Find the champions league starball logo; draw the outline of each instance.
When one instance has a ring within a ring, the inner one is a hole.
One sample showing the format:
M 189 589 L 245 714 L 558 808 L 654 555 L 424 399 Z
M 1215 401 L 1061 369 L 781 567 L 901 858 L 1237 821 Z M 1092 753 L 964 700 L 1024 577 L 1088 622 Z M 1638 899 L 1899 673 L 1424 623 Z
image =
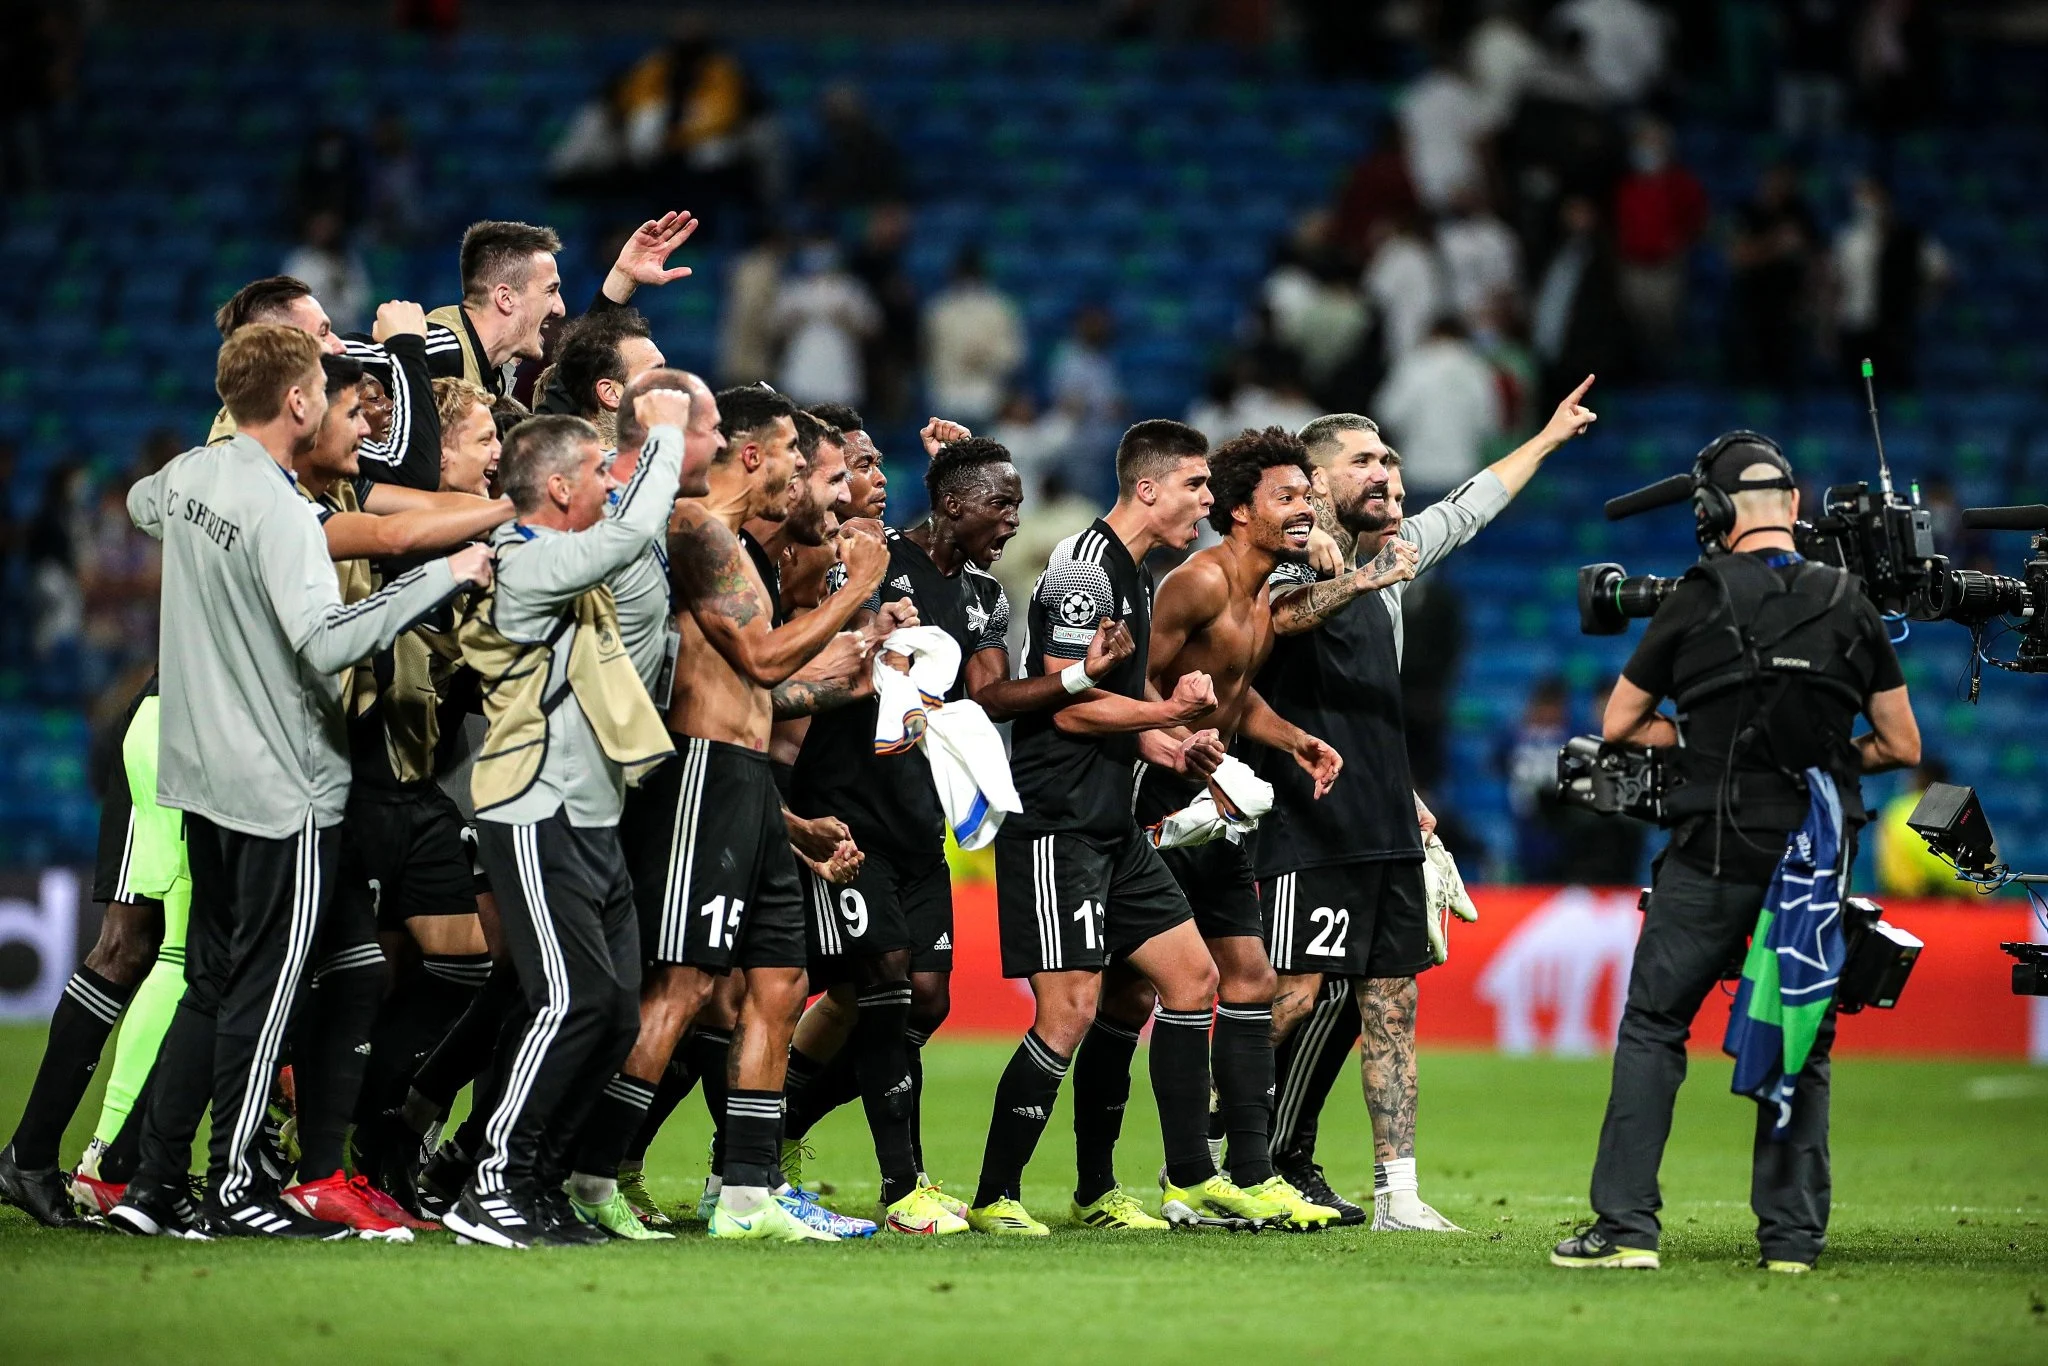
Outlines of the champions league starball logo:
M 1067 625 L 1078 627 L 1094 625 L 1099 619 L 1096 603 L 1091 594 L 1077 590 L 1068 593 L 1062 600 L 1059 609 L 1060 619 Z

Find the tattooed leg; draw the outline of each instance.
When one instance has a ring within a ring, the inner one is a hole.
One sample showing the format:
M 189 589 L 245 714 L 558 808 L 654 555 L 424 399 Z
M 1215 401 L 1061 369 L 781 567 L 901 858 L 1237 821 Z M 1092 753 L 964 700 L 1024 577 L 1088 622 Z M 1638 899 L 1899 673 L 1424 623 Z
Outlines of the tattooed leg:
M 1280 974 L 1274 999 L 1271 1037 L 1276 1045 L 1283 1042 L 1314 1006 L 1323 981 L 1321 974 Z
M 1415 978 L 1366 980 L 1358 994 L 1363 1036 L 1361 1067 L 1364 1093 L 1374 1136 L 1376 1162 L 1413 1158 L 1417 1109 L 1417 1076 L 1415 1026 L 1418 990 Z

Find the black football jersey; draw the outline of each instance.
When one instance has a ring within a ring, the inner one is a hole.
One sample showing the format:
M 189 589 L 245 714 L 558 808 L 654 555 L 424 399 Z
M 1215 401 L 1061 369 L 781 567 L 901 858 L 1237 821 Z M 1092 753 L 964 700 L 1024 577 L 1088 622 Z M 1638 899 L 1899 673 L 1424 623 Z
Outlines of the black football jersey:
M 1152 581 L 1107 523 L 1101 520 L 1057 545 L 1029 603 L 1026 674 L 1043 675 L 1045 659 L 1081 661 L 1103 617 L 1127 624 L 1137 648 L 1095 686 L 1136 700 L 1145 697 Z M 1136 735 L 1076 736 L 1057 730 L 1050 710 L 1020 716 L 1013 727 L 1012 774 L 1023 811 L 1006 819 L 1003 832 L 1022 834 L 1071 833 L 1116 839 L 1133 828 L 1131 804 L 1137 746 Z
M 790 809 L 805 817 L 835 816 L 845 821 L 862 849 L 884 849 L 925 856 L 943 844 L 944 817 L 923 750 L 916 745 L 897 753 L 877 754 L 874 745 L 879 703 L 870 697 L 813 717 L 794 769 Z M 883 585 L 868 599 L 867 608 L 877 611 L 883 602 L 910 598 L 922 624 L 943 629 L 961 647 L 961 666 L 946 695 L 948 702 L 964 696 L 967 660 L 982 649 L 1004 649 L 1010 611 L 1004 591 L 994 578 L 969 563 L 951 577 L 941 573 L 923 548 L 894 529 L 885 533 L 891 557 Z M 840 592 L 846 578 L 842 565 L 828 571 L 827 588 Z

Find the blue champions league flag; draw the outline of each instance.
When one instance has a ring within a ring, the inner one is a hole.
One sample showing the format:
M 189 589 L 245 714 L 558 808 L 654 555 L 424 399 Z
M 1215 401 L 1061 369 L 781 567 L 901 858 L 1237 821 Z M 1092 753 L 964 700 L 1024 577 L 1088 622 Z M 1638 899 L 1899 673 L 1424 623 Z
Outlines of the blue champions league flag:
M 1791 837 L 1771 884 L 1750 945 L 1723 1046 L 1735 1060 L 1732 1090 L 1778 1110 L 1771 1137 L 1782 1140 L 1789 1130 L 1795 1087 L 1835 993 L 1846 953 L 1840 902 L 1845 875 L 1842 807 L 1833 778 L 1817 768 L 1805 769 L 1811 800 L 1806 822 Z

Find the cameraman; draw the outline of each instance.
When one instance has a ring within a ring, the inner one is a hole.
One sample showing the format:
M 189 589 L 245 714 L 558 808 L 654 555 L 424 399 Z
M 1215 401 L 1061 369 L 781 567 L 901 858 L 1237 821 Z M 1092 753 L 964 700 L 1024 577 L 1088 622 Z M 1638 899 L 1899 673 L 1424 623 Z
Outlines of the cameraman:
M 1918 762 L 1921 741 L 1901 672 L 1880 616 L 1853 575 L 1802 559 L 1793 541 L 1799 501 L 1788 460 L 1769 440 L 1745 433 L 1722 438 L 1702 470 L 1701 541 L 1712 548 L 1660 607 L 1614 689 L 1604 716 L 1605 739 L 1670 750 L 1665 808 L 1673 837 L 1657 861 L 1643 929 L 1635 952 L 1591 1188 L 1596 1223 L 1554 1248 L 1553 1265 L 1656 1269 L 1660 1226 L 1658 1172 L 1686 1062 L 1686 1042 L 1693 1018 L 1722 973 L 1741 958 L 1791 834 L 1809 817 L 1806 767 L 1832 774 L 1840 799 L 1844 886 L 1864 812 L 1857 777 Z M 1781 1142 L 1769 1137 L 1775 1112 L 1759 1108 L 1751 1192 L 1764 1267 L 1793 1273 L 1807 1270 L 1824 1247 L 1830 1188 L 1827 1136 L 1829 1061 L 1835 1016 L 1830 1007 L 1798 1081 L 1789 1133 Z M 1851 739 L 1858 711 L 1869 717 L 1872 731 Z M 1677 701 L 1677 719 L 1655 711 L 1665 695 Z

